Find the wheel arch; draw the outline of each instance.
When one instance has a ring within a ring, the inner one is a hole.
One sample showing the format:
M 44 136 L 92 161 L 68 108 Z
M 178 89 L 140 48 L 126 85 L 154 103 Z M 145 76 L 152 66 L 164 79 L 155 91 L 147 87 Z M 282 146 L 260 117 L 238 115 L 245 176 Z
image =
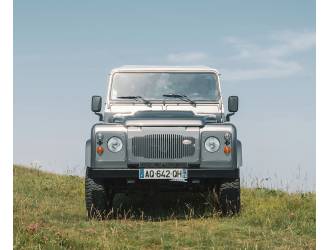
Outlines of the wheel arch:
M 236 146 L 237 152 L 237 167 L 239 167 L 243 166 L 242 151 L 242 145 L 240 140 L 237 140 Z
M 86 168 L 91 166 L 91 139 L 89 139 L 86 141 L 85 152 L 85 166 Z

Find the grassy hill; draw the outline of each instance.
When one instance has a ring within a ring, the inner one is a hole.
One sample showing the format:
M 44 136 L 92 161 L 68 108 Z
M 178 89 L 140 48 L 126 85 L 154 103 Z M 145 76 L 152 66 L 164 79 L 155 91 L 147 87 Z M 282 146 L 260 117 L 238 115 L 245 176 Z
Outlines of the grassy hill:
M 227 218 L 219 216 L 209 203 L 207 198 L 200 195 L 164 194 L 160 196 L 118 195 L 115 199 L 115 219 L 104 221 L 86 220 L 86 216 L 84 200 L 84 181 L 81 177 L 56 175 L 22 167 L 14 166 L 14 249 L 21 249 L 275 249 L 315 249 L 315 193 L 295 194 L 289 194 L 284 192 L 262 189 L 242 189 L 242 213 L 238 216 Z

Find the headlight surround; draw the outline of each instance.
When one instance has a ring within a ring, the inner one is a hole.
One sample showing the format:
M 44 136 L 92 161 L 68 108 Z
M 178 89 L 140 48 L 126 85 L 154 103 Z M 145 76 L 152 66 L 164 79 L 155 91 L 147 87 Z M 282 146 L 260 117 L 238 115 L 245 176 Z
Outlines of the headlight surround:
M 120 151 L 122 149 L 123 145 L 123 143 L 121 139 L 117 137 L 111 137 L 108 141 L 108 145 L 107 143 L 108 148 L 110 151 L 115 153 Z
M 208 137 L 205 141 L 204 145 L 206 150 L 209 152 L 213 153 L 219 150 L 220 146 L 220 142 L 218 138 L 211 136 L 212 137 Z

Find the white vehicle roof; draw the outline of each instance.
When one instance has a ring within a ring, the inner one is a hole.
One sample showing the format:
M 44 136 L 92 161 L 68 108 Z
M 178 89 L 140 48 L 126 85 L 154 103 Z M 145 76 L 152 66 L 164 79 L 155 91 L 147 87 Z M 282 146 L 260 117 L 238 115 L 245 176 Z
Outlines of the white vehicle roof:
M 158 66 L 138 65 L 126 65 L 116 68 L 111 71 L 111 74 L 118 72 L 209 72 L 219 74 L 219 72 L 215 69 L 205 66 Z

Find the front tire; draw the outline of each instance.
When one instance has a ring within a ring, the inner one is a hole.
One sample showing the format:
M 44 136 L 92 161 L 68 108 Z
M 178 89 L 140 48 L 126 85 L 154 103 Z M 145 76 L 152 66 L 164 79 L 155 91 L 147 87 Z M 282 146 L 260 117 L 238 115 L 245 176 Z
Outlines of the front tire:
M 218 197 L 220 209 L 223 215 L 228 216 L 226 215 L 231 215 L 238 214 L 240 211 L 241 202 L 240 201 L 240 179 L 238 178 L 231 181 L 227 181 L 220 184 Z
M 88 169 L 87 167 L 86 169 L 85 182 L 85 198 L 86 206 L 88 217 L 89 219 L 94 218 L 98 219 L 102 219 L 106 218 L 109 213 L 110 207 L 111 207 L 112 199 L 110 195 L 109 196 L 109 191 L 104 184 L 100 181 L 96 180 L 90 176 Z

